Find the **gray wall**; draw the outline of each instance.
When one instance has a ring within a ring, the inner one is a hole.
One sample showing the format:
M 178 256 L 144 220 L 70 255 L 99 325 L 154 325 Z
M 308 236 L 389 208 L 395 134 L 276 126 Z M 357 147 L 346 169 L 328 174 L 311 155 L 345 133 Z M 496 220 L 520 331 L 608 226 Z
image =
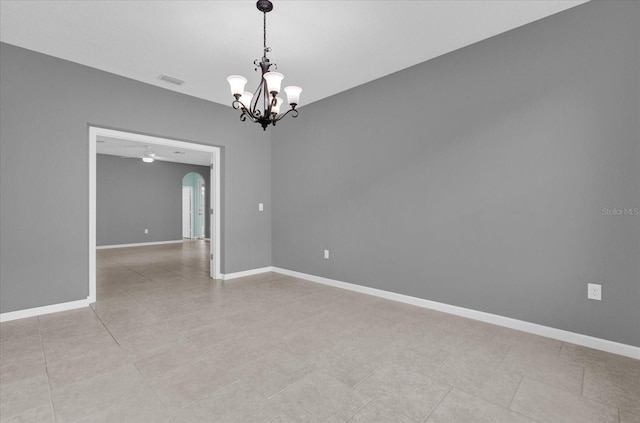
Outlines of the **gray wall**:
M 210 167 L 158 161 L 148 164 L 139 159 L 131 159 L 108 155 L 98 154 L 96 168 L 97 177 L 96 186 L 96 234 L 98 246 L 176 240 L 182 240 L 182 179 L 189 172 L 198 173 L 204 178 L 208 193 L 210 185 Z M 205 234 L 209 234 L 209 214 L 205 213 Z M 209 194 L 206 198 L 205 210 L 209 209 Z M 145 228 L 150 230 L 148 234 L 143 233 Z
M 277 128 L 272 148 L 273 264 L 280 267 L 492 313 L 633 345 L 640 346 L 640 216 L 603 216 L 602 208 L 640 207 L 640 48 L 640 2 L 591 2 L 302 108 L 301 117 Z M 603 283 L 603 302 L 586 299 L 587 282 Z M 331 251 L 331 260 L 322 259 L 325 247 Z
M 222 273 L 229 273 L 271 265 L 270 158 L 271 132 L 264 133 L 259 126 L 240 122 L 237 112 L 227 107 L 159 88 L 3 43 L 0 47 L 0 293 L 0 313 L 83 299 L 88 296 L 89 224 L 89 158 L 88 125 L 93 125 L 223 147 L 222 160 Z M 266 212 L 257 212 L 257 202 L 265 202 Z

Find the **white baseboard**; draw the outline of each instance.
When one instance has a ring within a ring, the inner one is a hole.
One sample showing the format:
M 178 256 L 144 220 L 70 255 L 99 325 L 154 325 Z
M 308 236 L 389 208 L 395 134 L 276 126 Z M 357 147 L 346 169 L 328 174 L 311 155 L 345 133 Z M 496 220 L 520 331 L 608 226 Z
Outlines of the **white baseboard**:
M 354 284 L 276 267 L 269 266 L 265 267 L 222 275 L 222 280 L 229 280 L 269 272 L 274 272 L 322 284 L 418 306 L 464 317 L 566 342 L 625 356 L 640 360 L 640 347 L 633 346 L 541 325 L 511 318 L 419 298 Z M 76 309 L 89 306 L 91 300 L 87 299 L 0 314 L 0 323 L 18 319 Z
M 179 240 L 172 240 L 168 241 L 150 242 L 139 243 L 125 244 L 120 244 L 100 246 L 96 246 L 96 250 L 105 249 L 111 249 L 120 248 L 135 247 L 148 246 L 157 245 L 170 244 L 183 243 L 183 239 Z
M 258 268 L 254 269 L 221 275 L 223 280 L 229 280 L 259 274 L 273 271 L 273 267 L 268 267 Z
M 275 267 L 267 270 L 327 285 L 409 304 L 416 306 L 435 310 L 464 317 L 513 329 L 583 346 L 633 358 L 640 359 L 640 347 L 633 346 L 603 339 L 541 325 L 494 314 L 474 310 L 382 290 L 344 282 Z
M 90 301 L 89 299 L 85 300 L 80 300 L 57 304 L 50 305 L 4 313 L 0 313 L 0 322 L 6 322 L 19 319 L 54 313 L 82 308 L 89 307 Z

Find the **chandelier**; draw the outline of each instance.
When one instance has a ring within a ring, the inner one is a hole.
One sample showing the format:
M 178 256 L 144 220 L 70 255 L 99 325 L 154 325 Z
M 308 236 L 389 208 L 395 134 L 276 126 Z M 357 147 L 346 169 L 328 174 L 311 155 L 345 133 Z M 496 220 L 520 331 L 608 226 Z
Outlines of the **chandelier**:
M 281 109 L 284 100 L 278 96 L 284 76 L 282 73 L 271 71 L 271 67 L 277 70 L 277 65 L 267 58 L 267 54 L 272 49 L 266 45 L 266 14 L 274 8 L 270 0 L 258 0 L 256 6 L 263 14 L 263 55 L 260 61 L 255 60 L 256 72 L 260 67 L 261 73 L 260 83 L 254 94 L 244 90 L 247 79 L 239 75 L 232 75 L 227 78 L 231 88 L 231 92 L 235 99 L 232 103 L 233 108 L 241 111 L 240 120 L 245 122 L 247 118 L 255 123 L 259 123 L 265 131 L 269 125 L 273 125 L 289 114 L 294 118 L 298 116 L 297 106 L 302 88 L 295 86 L 288 86 L 284 88 L 291 108 L 282 114 Z

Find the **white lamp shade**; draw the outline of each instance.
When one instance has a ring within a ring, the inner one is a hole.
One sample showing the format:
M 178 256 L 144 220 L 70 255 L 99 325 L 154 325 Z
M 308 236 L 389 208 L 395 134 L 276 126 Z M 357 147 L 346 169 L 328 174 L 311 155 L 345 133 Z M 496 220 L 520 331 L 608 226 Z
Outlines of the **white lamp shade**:
M 283 89 L 287 93 L 288 103 L 292 105 L 295 104 L 299 104 L 299 99 L 302 88 L 298 86 L 288 86 Z
M 249 109 L 253 98 L 253 94 L 247 91 L 245 91 L 241 96 L 239 100 L 244 106 L 245 108 Z
M 280 108 L 282 104 L 284 101 L 282 98 L 278 97 L 276 99 L 276 104 L 272 106 L 271 111 L 272 114 L 277 114 L 280 112 Z
M 271 93 L 275 92 L 276 94 L 280 92 L 281 84 L 282 80 L 284 79 L 284 75 L 278 72 L 268 72 L 264 74 L 264 78 L 267 84 L 268 92 Z
M 244 92 L 244 87 L 248 80 L 244 77 L 239 75 L 231 75 L 226 79 L 229 83 L 232 95 L 242 95 Z
M 150 163 L 154 162 L 154 158 L 150 156 L 144 156 L 143 158 L 142 156 L 142 161 L 146 163 Z

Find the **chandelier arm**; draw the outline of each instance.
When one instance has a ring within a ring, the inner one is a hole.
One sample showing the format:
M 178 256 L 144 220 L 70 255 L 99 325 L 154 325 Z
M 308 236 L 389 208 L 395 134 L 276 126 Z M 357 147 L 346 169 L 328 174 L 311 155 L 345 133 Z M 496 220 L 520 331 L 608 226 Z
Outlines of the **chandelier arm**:
M 244 110 L 240 117 L 240 120 L 244 122 L 248 118 L 254 123 L 260 122 L 259 121 L 259 119 L 252 115 L 248 112 Z
M 277 117 L 272 121 L 276 122 L 280 121 L 283 118 L 289 114 L 291 114 L 292 118 L 294 118 L 298 117 L 298 110 L 293 108 L 290 108 L 286 113 L 277 115 Z
M 267 119 L 271 120 L 272 101 L 271 102 L 270 97 L 268 91 L 267 83 L 263 83 L 263 88 L 264 102 L 263 100 L 265 111 L 264 115 Z M 264 77 L 263 80 L 264 82 Z

